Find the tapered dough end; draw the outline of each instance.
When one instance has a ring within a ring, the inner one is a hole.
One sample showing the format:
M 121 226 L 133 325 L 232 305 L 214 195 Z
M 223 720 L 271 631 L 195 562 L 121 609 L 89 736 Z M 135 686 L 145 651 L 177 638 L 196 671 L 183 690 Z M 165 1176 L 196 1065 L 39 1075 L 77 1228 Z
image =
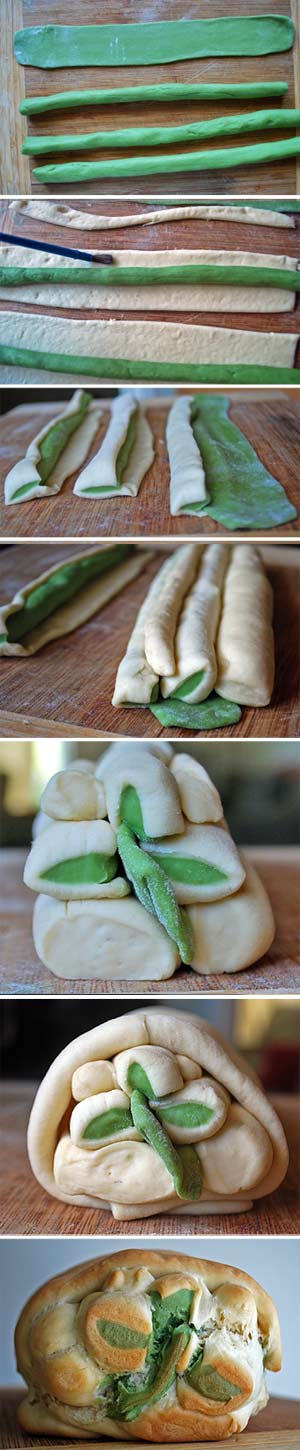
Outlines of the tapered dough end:
M 101 784 L 96 780 L 92 774 L 81 770 L 81 764 L 79 759 L 76 769 L 60 771 L 51 777 L 41 797 L 41 808 L 55 820 L 70 821 L 85 821 L 105 818 L 106 812 L 106 804 L 104 790 Z
M 223 808 L 219 793 L 202 765 L 190 755 L 184 752 L 174 755 L 170 768 L 175 777 L 178 787 L 183 814 L 191 823 L 200 824 L 207 822 L 215 823 L 222 820 L 223 814 Z
M 271 905 L 264 887 L 254 867 L 243 858 L 246 872 L 245 880 L 239 891 L 234 895 L 223 900 L 199 905 L 189 908 L 189 914 L 193 928 L 195 945 L 194 957 L 191 966 L 196 973 L 203 974 L 221 972 L 234 973 L 247 967 L 260 960 L 269 949 L 274 939 L 275 925 Z
M 159 980 L 171 977 L 179 964 L 179 954 L 176 946 L 156 919 L 146 911 L 142 905 L 131 897 L 112 901 L 106 899 L 101 901 L 61 902 L 42 894 L 36 900 L 33 915 L 33 935 L 36 951 L 43 964 L 58 977 L 70 980 Z

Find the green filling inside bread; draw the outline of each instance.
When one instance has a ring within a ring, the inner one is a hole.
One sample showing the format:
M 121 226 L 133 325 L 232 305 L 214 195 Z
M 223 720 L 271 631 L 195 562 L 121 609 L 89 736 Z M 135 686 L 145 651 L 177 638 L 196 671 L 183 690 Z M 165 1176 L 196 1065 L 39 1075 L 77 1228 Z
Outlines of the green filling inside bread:
M 191 1369 L 187 1377 L 189 1383 L 199 1394 L 204 1395 L 207 1399 L 211 1399 L 222 1403 L 227 1402 L 234 1397 L 240 1396 L 241 1390 L 239 1386 L 233 1384 L 221 1375 L 209 1365 L 203 1365 L 203 1362 L 198 1360 Z
M 90 885 L 108 882 L 117 875 L 117 854 L 110 855 L 94 852 L 90 852 L 83 856 L 73 857 L 54 864 L 40 873 L 41 880 L 50 880 L 59 884 L 74 885 Z
M 108 571 L 121 563 L 132 551 L 132 546 L 121 544 L 97 551 L 57 568 L 50 576 L 34 586 L 20 610 L 15 610 L 7 617 L 6 624 L 7 638 L 11 643 L 18 642 L 26 635 L 34 630 L 62 606 L 71 602 L 78 594 Z
M 202 681 L 205 673 L 204 669 L 195 672 L 179 684 L 169 697 L 171 699 L 185 699 L 189 694 L 193 693 Z
M 153 1088 L 145 1071 L 137 1061 L 130 1064 L 127 1075 L 127 1086 L 133 1089 L 136 1089 L 148 1099 L 153 1099 L 154 1095 Z
M 133 786 L 129 785 L 124 787 L 121 794 L 120 809 L 120 819 L 125 822 L 136 835 L 140 837 L 144 837 L 145 833 L 140 799 L 137 792 Z
M 112 1346 L 120 1348 L 143 1348 L 147 1347 L 149 1339 L 149 1334 L 143 1334 L 120 1322 L 104 1320 L 97 1320 L 97 1327 L 101 1336 Z
M 49 428 L 47 433 L 37 445 L 39 454 L 37 469 L 40 476 L 40 485 L 46 484 L 61 454 L 67 445 L 71 436 L 81 424 L 88 409 L 91 399 L 91 394 L 84 394 L 76 411 L 63 419 L 55 422 Z M 38 485 L 38 480 L 33 479 L 31 483 L 26 483 L 16 490 L 13 497 L 16 501 Z
M 125 1130 L 133 1127 L 133 1123 L 131 1113 L 129 1109 L 117 1108 L 112 1108 L 95 1117 L 87 1126 L 82 1134 L 82 1138 L 86 1140 L 91 1141 L 117 1134 Z
M 208 886 L 228 881 L 228 874 L 222 871 L 210 863 L 191 856 L 182 857 L 171 853 L 151 851 L 151 856 L 158 864 L 162 866 L 167 875 L 174 881 L 199 886 Z
M 159 1106 L 155 1103 L 155 1111 L 159 1117 L 164 1122 L 176 1125 L 185 1128 L 195 1128 L 203 1126 L 209 1123 L 214 1115 L 213 1109 L 204 1104 L 190 1101 L 190 1103 L 183 1103 L 175 1105 Z

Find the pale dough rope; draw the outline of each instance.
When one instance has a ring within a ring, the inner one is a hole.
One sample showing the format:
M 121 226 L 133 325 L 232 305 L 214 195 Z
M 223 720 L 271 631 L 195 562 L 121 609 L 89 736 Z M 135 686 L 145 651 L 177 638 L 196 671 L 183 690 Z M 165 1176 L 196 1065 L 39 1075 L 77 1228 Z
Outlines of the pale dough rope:
M 18 1411 L 22 1426 L 26 1431 L 55 1431 L 78 1439 L 93 1434 L 157 1441 L 180 1441 L 225 1439 L 244 1428 L 250 1417 L 268 1402 L 263 1367 L 276 1370 L 281 1366 L 280 1330 L 275 1305 L 254 1279 L 233 1267 L 175 1253 L 127 1250 L 69 1270 L 39 1289 L 24 1308 L 16 1328 L 17 1366 L 27 1382 L 29 1392 Z M 156 1311 L 161 1302 L 166 1322 L 162 1327 Z M 133 1376 L 126 1389 L 121 1376 Z
M 68 206 L 61 202 L 38 201 L 18 199 L 10 204 L 9 209 L 15 215 L 21 210 L 35 219 L 45 221 L 49 224 L 53 224 L 85 230 L 110 230 L 143 224 L 152 225 L 159 223 L 167 223 L 171 220 L 199 219 L 228 221 L 238 223 L 265 225 L 286 228 L 295 226 L 294 219 L 279 212 L 270 212 L 266 209 L 260 209 L 245 205 L 234 208 L 229 205 L 191 205 L 170 207 L 128 216 L 103 216 L 90 212 L 86 213 Z

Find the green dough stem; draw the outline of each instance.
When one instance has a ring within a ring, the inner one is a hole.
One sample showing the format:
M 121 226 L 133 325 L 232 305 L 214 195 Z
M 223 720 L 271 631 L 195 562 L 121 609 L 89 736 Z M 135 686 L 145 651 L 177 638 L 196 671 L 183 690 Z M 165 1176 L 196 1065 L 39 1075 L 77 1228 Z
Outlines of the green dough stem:
M 77 885 L 98 884 L 111 881 L 117 875 L 117 859 L 116 855 L 109 856 L 103 853 L 91 852 L 83 856 L 69 858 L 45 869 L 40 874 L 42 880 L 50 880 L 62 884 Z
M 131 1111 L 135 1127 L 142 1135 L 145 1140 L 158 1154 L 162 1160 L 173 1181 L 175 1190 L 179 1197 L 185 1197 L 183 1189 L 183 1170 L 178 1153 L 161 1124 L 149 1108 L 145 1095 L 135 1088 L 131 1097 Z
M 228 700 L 221 701 L 225 709 L 220 709 L 220 698 L 213 692 L 205 701 L 195 704 L 191 704 L 171 698 L 163 702 L 149 706 L 156 719 L 165 727 L 178 727 L 192 731 L 221 729 L 229 725 L 237 723 L 241 717 L 241 709 L 236 703 Z
M 172 126 L 136 127 L 109 132 L 103 131 L 91 133 L 28 137 L 22 145 L 22 153 L 29 155 L 43 155 L 53 151 L 58 152 L 88 151 L 93 149 L 157 147 L 188 142 L 206 141 L 209 137 L 246 134 L 253 131 L 296 127 L 300 122 L 300 109 L 280 109 L 276 108 L 231 116 L 224 116 L 200 122 Z
M 197 1362 L 188 1374 L 188 1383 L 200 1394 L 219 1402 L 226 1403 L 232 1398 L 240 1395 L 240 1387 L 233 1384 L 215 1371 L 212 1365 L 203 1365 L 202 1360 Z
M 101 161 L 52 164 L 35 168 L 33 174 L 40 181 L 51 184 L 81 182 L 98 179 L 111 179 L 115 177 L 128 177 L 161 174 L 220 169 L 226 173 L 228 167 L 251 165 L 280 161 L 289 157 L 300 155 L 300 136 L 277 142 L 263 142 L 257 145 L 237 147 L 228 147 L 224 149 L 166 155 L 162 153 L 155 156 L 130 157 Z
M 129 1422 L 137 1418 L 149 1406 L 166 1395 L 176 1376 L 176 1368 L 179 1360 L 185 1349 L 190 1337 L 190 1330 L 188 1325 L 183 1325 L 174 1330 L 171 1342 L 164 1351 L 155 1374 L 150 1372 L 148 1383 L 141 1386 L 128 1386 L 122 1381 L 120 1387 L 120 1396 L 117 1400 L 116 1417 L 122 1418 Z
M 190 383 L 194 384 L 206 382 L 215 383 L 299 383 L 299 369 L 255 364 L 184 364 L 165 362 L 93 357 L 54 353 L 0 344 L 0 365 L 18 366 L 57 372 L 74 374 L 80 377 L 85 374 L 103 379 L 133 380 Z
M 227 874 L 221 871 L 208 862 L 189 856 L 177 856 L 171 852 L 160 852 L 151 851 L 151 859 L 155 861 L 162 866 L 167 875 L 174 881 L 188 883 L 192 885 L 212 885 L 219 882 L 228 880 Z
M 230 530 L 250 528 L 271 528 L 297 517 L 297 511 L 289 501 L 281 484 L 264 466 L 248 440 L 228 416 L 230 402 L 227 398 L 202 396 L 193 401 L 191 418 L 194 436 L 199 448 L 205 471 L 209 501 L 201 510 L 201 516 L 208 515 Z
M 6 622 L 7 637 L 10 642 L 18 641 L 44 621 L 55 611 L 73 598 L 93 581 L 101 577 L 109 569 L 117 565 L 132 552 L 132 546 L 116 545 L 106 550 L 101 550 L 93 555 L 89 555 L 77 561 L 57 568 L 43 583 L 37 584 L 25 600 L 22 608 L 9 615 Z
M 187 84 L 178 82 L 103 89 L 77 90 L 57 93 L 52 95 L 31 97 L 20 101 L 19 110 L 22 114 L 34 115 L 41 113 L 75 108 L 86 105 L 98 105 L 155 102 L 189 101 L 208 100 L 222 101 L 255 99 L 274 95 L 283 96 L 288 90 L 288 82 L 280 81 L 222 84 L 213 83 L 203 84 Z
M 103 1113 L 96 1116 L 87 1126 L 82 1134 L 82 1138 L 89 1141 L 93 1141 L 99 1138 L 106 1137 L 117 1134 L 133 1126 L 133 1122 L 131 1113 L 129 1109 L 116 1108 L 112 1108 Z
M 134 787 L 129 785 L 124 787 L 121 794 L 120 809 L 120 819 L 128 825 L 135 835 L 145 839 L 145 834 L 142 811 L 139 797 L 137 792 Z
M 66 26 L 62 25 L 29 26 L 15 33 L 14 54 L 19 63 L 44 68 L 88 66 L 115 66 L 160 64 L 180 60 L 216 56 L 257 56 L 285 51 L 292 47 L 295 34 L 294 24 L 287 16 L 267 14 L 260 16 L 219 18 L 151 23 Z
M 141 266 L 125 267 L 119 266 L 83 267 L 31 266 L 0 266 L 0 287 L 17 287 L 27 285 L 46 284 L 109 286 L 133 286 L 189 284 L 204 285 L 230 285 L 244 287 L 262 287 L 287 290 L 295 292 L 300 292 L 300 272 L 273 267 L 212 264 L 203 264 L 145 267 Z M 128 443 L 126 438 L 125 460 L 120 467 L 124 470 L 132 445 L 132 432 Z
M 135 892 L 144 905 L 156 916 L 169 935 L 177 944 L 183 962 L 189 965 L 193 957 L 194 944 L 192 931 L 187 913 L 179 907 L 170 882 L 161 865 L 153 861 L 151 857 L 136 844 L 132 831 L 124 822 L 120 827 L 117 836 L 119 853 L 128 879 L 132 882 Z

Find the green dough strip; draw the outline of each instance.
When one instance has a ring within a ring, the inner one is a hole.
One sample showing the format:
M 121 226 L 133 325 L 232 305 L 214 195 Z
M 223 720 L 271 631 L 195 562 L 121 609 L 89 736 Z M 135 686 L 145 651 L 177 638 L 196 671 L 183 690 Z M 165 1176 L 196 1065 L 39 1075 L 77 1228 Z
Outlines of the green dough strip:
M 149 1335 L 143 1334 L 135 1330 L 124 1324 L 113 1321 L 99 1319 L 97 1322 L 97 1327 L 101 1336 L 105 1339 L 108 1344 L 122 1348 L 146 1348 L 149 1343 Z
M 228 875 L 204 860 L 188 856 L 177 856 L 171 852 L 156 852 L 151 850 L 151 859 L 156 861 L 161 866 L 171 880 L 177 882 L 182 882 L 193 885 L 202 886 L 218 884 L 223 881 L 228 881 Z
M 60 153 L 98 149 L 121 148 L 141 148 L 145 146 L 157 147 L 188 142 L 205 141 L 216 136 L 239 135 L 258 130 L 266 131 L 281 128 L 293 128 L 300 124 L 300 109 L 292 109 L 280 110 L 276 108 L 237 115 L 173 126 L 136 127 L 108 132 L 80 133 L 52 136 L 31 136 L 26 139 L 21 148 L 24 155 L 43 155 L 53 151 Z
M 165 728 L 170 727 L 186 729 L 192 731 L 221 729 L 229 725 L 237 723 L 241 717 L 241 709 L 236 703 L 228 700 L 222 700 L 213 692 L 206 700 L 197 704 L 189 704 L 173 698 L 149 706 L 153 715 Z M 221 703 L 224 708 L 219 708 Z
M 156 1113 L 164 1122 L 185 1128 L 197 1128 L 209 1123 L 214 1115 L 213 1110 L 205 1105 L 191 1101 L 190 1103 L 183 1103 L 176 1105 L 168 1105 L 164 1106 L 163 1102 L 154 1104 Z
M 137 1062 L 132 1062 L 129 1067 L 127 1075 L 127 1086 L 133 1089 L 137 1089 L 141 1093 L 147 1098 L 151 1099 L 155 1096 L 152 1085 L 143 1067 Z
M 142 811 L 139 797 L 135 788 L 129 785 L 123 788 L 121 795 L 120 808 L 120 819 L 128 825 L 135 835 L 145 839 L 145 834 Z
M 300 369 L 254 364 L 184 364 L 165 362 L 93 357 L 48 352 L 0 344 L 0 365 L 16 366 L 56 372 L 95 376 L 101 379 L 136 380 L 197 384 L 205 382 L 214 383 L 300 383 Z
M 136 844 L 132 831 L 124 822 L 120 827 L 117 836 L 119 853 L 124 866 L 126 875 L 133 885 L 136 894 L 148 911 L 156 916 L 169 935 L 177 944 L 183 962 L 189 965 L 192 959 L 194 947 L 193 934 L 187 913 L 179 907 L 170 882 L 161 865 L 153 861 L 151 857 Z
M 288 16 L 267 14 L 260 16 L 219 18 L 151 23 L 66 26 L 62 25 L 30 26 L 15 33 L 14 53 L 20 64 L 46 68 L 89 66 L 116 66 L 161 64 L 179 60 L 216 56 L 257 56 L 289 50 L 293 44 L 296 29 Z
M 89 1122 L 82 1135 L 83 1140 L 93 1141 L 99 1138 L 115 1135 L 133 1126 L 133 1122 L 131 1113 L 129 1109 L 116 1108 L 112 1108 L 94 1118 Z
M 150 1374 L 148 1382 L 140 1387 L 133 1385 L 127 1389 L 127 1384 L 121 1381 L 120 1390 L 120 1397 L 117 1398 L 116 1417 L 130 1422 L 137 1418 L 148 1406 L 165 1396 L 175 1380 L 177 1364 L 189 1340 L 190 1330 L 188 1326 L 180 1327 L 174 1330 L 171 1342 L 162 1354 L 156 1373 Z
M 125 267 L 119 266 L 87 267 L 27 266 L 0 266 L 0 288 L 42 284 L 79 285 L 108 286 L 135 286 L 188 284 L 207 285 L 230 285 L 244 287 L 265 287 L 300 292 L 300 272 L 273 267 L 209 264 L 204 263 L 168 266 L 146 267 L 141 266 Z M 129 456 L 132 444 L 127 435 L 126 450 Z M 127 460 L 122 462 L 123 469 Z
M 275 142 L 267 141 L 259 144 L 196 152 L 178 153 L 167 155 L 163 152 L 155 156 L 149 156 L 118 158 L 102 161 L 81 161 L 62 164 L 56 163 L 35 168 L 33 174 L 40 181 L 48 184 L 83 182 L 98 179 L 111 179 L 115 177 L 128 177 L 158 174 L 189 172 L 221 169 L 226 174 L 227 168 L 277 162 L 292 156 L 300 156 L 300 136 Z
M 50 880 L 58 883 L 70 885 L 79 885 L 98 884 L 112 880 L 117 875 L 117 859 L 116 855 L 109 856 L 102 853 L 91 852 L 83 856 L 69 858 L 50 866 L 40 873 L 41 880 Z
M 135 1127 L 142 1135 L 148 1144 L 158 1153 L 165 1165 L 173 1181 L 175 1190 L 179 1198 L 195 1200 L 200 1196 L 202 1188 L 202 1173 L 200 1161 L 194 1149 L 189 1156 L 187 1166 L 180 1152 L 175 1148 L 161 1124 L 150 1109 L 144 1094 L 135 1089 L 132 1094 L 131 1101 L 131 1111 Z
M 86 105 L 98 105 L 154 102 L 167 103 L 174 100 L 195 102 L 199 100 L 212 100 L 217 101 L 257 99 L 274 95 L 283 96 L 289 88 L 287 82 L 281 81 L 258 82 L 220 84 L 215 83 L 201 84 L 187 84 L 178 82 L 104 89 L 77 90 L 57 93 L 52 95 L 26 98 L 19 104 L 19 111 L 23 114 L 35 115 L 41 113 L 75 108 Z
M 17 642 L 34 629 L 60 607 L 69 601 L 94 580 L 99 578 L 109 569 L 117 565 L 132 552 L 132 545 L 114 545 L 107 550 L 102 550 L 72 563 L 57 568 L 43 583 L 37 584 L 27 597 L 21 609 L 13 612 L 6 620 L 6 637 L 11 642 Z
M 289 501 L 281 484 L 265 468 L 249 441 L 228 417 L 229 400 L 225 398 L 204 396 L 200 399 L 195 398 L 192 409 L 192 423 L 193 431 L 204 465 L 209 503 L 201 508 L 201 516 L 208 515 L 230 530 L 250 528 L 272 528 L 297 517 L 297 511 Z

